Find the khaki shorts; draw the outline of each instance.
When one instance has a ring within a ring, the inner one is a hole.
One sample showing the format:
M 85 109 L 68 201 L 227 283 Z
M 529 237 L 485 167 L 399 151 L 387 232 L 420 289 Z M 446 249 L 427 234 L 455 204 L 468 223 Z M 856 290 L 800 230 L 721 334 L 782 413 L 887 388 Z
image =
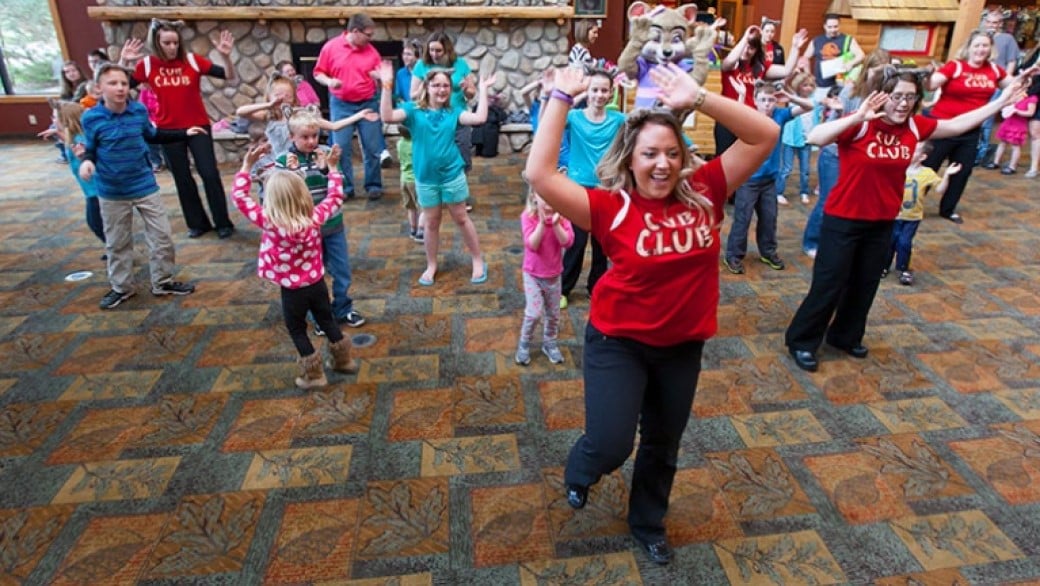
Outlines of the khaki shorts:
M 413 181 L 412 183 L 402 183 L 400 191 L 401 193 L 401 202 L 403 207 L 409 210 L 418 210 L 416 190 L 416 185 Z

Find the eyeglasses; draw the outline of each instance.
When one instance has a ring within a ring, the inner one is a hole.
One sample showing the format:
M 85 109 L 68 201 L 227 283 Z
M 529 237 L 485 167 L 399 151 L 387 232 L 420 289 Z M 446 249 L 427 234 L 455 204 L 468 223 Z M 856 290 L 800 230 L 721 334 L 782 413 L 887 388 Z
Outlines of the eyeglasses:
M 890 100 L 894 102 L 904 102 L 909 104 L 913 104 L 918 100 L 919 96 L 916 94 L 891 94 L 889 97 Z

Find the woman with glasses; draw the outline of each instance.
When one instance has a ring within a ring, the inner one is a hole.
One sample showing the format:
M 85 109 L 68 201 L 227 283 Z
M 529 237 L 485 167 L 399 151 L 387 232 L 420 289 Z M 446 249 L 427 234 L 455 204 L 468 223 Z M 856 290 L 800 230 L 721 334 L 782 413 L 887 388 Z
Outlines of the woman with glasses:
M 928 115 L 936 120 L 947 120 L 980 107 L 990 101 L 997 89 L 1007 87 L 1013 80 L 1002 67 L 992 62 L 993 44 L 989 32 L 977 30 L 972 32 L 953 59 L 934 72 L 928 80 L 928 89 L 933 90 L 941 89 L 940 97 Z M 976 158 L 980 134 L 979 127 L 972 127 L 964 133 L 933 142 L 935 148 L 923 164 L 937 171 L 944 161 L 960 163 L 963 170 L 951 178 L 949 186 L 939 203 L 939 215 L 957 224 L 963 223 L 963 218 L 955 211 L 971 174 Z
M 937 142 L 968 133 L 1006 105 L 1020 99 L 1022 91 L 1008 91 L 995 101 L 949 119 L 937 120 L 916 114 L 922 92 L 922 81 L 916 72 L 892 72 L 885 75 L 869 76 L 866 82 L 872 84 L 871 92 L 856 111 L 845 117 L 815 126 L 808 138 L 809 143 L 822 146 L 834 142 L 838 145 L 840 170 L 837 181 L 825 205 L 810 291 L 800 306 L 786 332 L 785 343 L 797 366 L 808 371 L 816 371 L 818 367 L 816 352 L 823 342 L 856 358 L 866 358 L 868 350 L 863 341 L 867 316 L 889 257 L 894 220 L 902 202 L 906 171 L 912 160 L 917 143 L 929 139 Z

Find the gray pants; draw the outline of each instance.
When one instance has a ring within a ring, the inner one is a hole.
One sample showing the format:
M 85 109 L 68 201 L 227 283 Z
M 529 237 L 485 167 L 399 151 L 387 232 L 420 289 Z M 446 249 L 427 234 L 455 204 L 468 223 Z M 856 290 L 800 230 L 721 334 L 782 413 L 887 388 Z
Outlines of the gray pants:
M 769 178 L 747 182 L 736 190 L 734 199 L 733 222 L 730 229 L 725 253 L 726 257 L 743 259 L 747 251 L 748 234 L 752 213 L 757 214 L 756 235 L 756 242 L 760 256 L 770 257 L 775 254 L 777 247 L 776 229 L 777 221 L 777 203 L 775 189 L 775 176 Z
M 100 198 L 101 215 L 103 219 L 106 241 L 108 278 L 112 289 L 120 293 L 133 293 L 133 213 L 136 208 L 144 223 L 145 238 L 149 249 L 149 264 L 152 287 L 172 281 L 175 251 L 171 236 L 171 229 L 167 213 L 158 193 L 143 197 L 124 200 Z

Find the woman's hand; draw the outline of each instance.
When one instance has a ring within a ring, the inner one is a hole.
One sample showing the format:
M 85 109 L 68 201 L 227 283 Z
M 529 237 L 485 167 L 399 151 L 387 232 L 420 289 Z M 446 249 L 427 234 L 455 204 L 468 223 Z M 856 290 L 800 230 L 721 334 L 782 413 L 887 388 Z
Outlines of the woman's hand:
M 573 97 L 578 94 L 583 92 L 588 88 L 589 80 L 582 69 L 567 67 L 557 69 L 554 75 L 553 89 L 557 89 Z
M 139 39 L 132 37 L 125 41 L 120 52 L 118 64 L 128 66 L 131 62 L 139 60 L 142 56 L 141 50 L 142 50 L 144 43 Z
M 889 100 L 889 94 L 875 91 L 868 95 L 862 103 L 856 113 L 864 121 L 871 121 L 880 118 L 884 115 L 881 110 Z
M 702 88 L 693 78 L 675 64 L 670 63 L 656 66 L 650 70 L 650 78 L 660 89 L 659 99 L 666 106 L 675 111 L 685 110 L 693 107 Z
M 809 33 L 804 27 L 796 32 L 792 39 L 792 54 L 799 54 L 806 43 L 809 39 Z
M 329 169 L 338 172 L 338 169 L 342 151 L 338 144 L 334 144 L 332 148 L 328 152 L 326 159 Z
M 186 132 L 187 136 L 205 135 L 207 132 L 205 128 L 198 126 L 194 126 L 187 129 Z
M 243 158 L 243 170 L 248 172 L 259 160 L 263 156 L 271 151 L 271 147 L 270 143 L 265 142 L 249 148 Z
M 480 81 L 480 88 L 486 90 L 490 88 L 495 82 L 497 78 L 497 73 L 493 72 L 488 76 L 481 76 Z
M 215 47 L 218 52 L 225 56 L 230 56 L 233 47 L 234 37 L 232 33 L 226 29 L 220 32 L 219 40 Z

